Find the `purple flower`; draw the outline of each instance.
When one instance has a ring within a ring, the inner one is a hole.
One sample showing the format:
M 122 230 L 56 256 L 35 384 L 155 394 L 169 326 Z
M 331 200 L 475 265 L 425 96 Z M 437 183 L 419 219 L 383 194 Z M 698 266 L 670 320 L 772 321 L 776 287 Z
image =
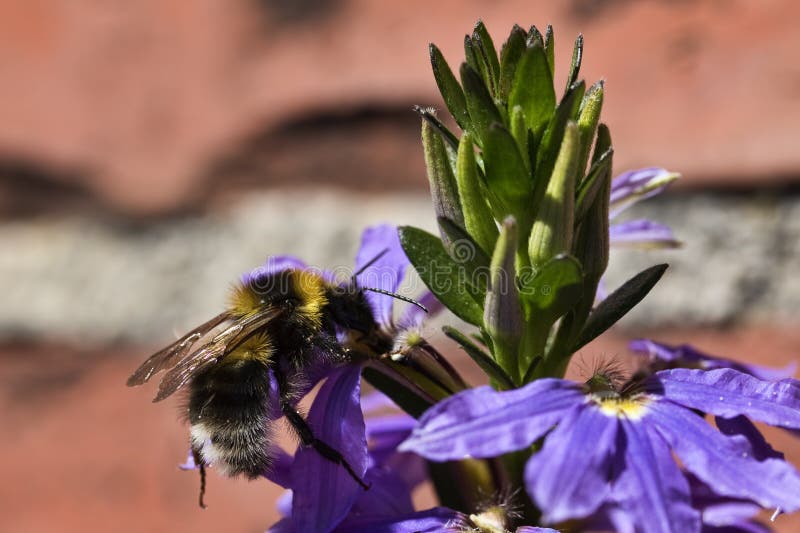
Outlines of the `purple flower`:
M 662 168 L 654 167 L 648 167 L 622 173 L 612 180 L 610 196 L 610 218 L 614 218 L 629 207 L 639 201 L 660 194 L 672 182 L 679 178 L 680 174 L 668 171 Z
M 707 485 L 692 475 L 688 475 L 693 507 L 701 512 L 704 533 L 719 532 L 725 532 L 734 533 L 738 531 L 755 533 L 771 531 L 760 523 L 754 521 L 754 517 L 762 510 L 756 505 L 744 500 L 722 496 L 716 493 Z
M 397 452 L 396 447 L 411 433 L 416 421 L 405 414 L 392 414 L 367 419 L 366 426 L 359 405 L 358 367 L 350 366 L 331 375 L 314 401 L 309 416 L 309 423 L 316 428 L 320 421 L 316 415 L 322 413 L 330 422 L 320 427 L 320 437 L 333 446 L 351 447 L 349 454 L 342 451 L 347 459 L 366 459 L 358 463 L 369 465 L 363 476 L 370 487 L 367 491 L 359 489 L 348 475 L 331 470 L 330 462 L 316 456 L 312 450 L 299 450 L 291 468 L 290 493 L 279 500 L 279 508 L 286 517 L 271 528 L 270 532 L 335 531 L 339 533 L 362 531 L 409 532 L 416 531 L 463 531 L 468 519 L 459 513 L 442 507 L 415 513 L 411 499 L 411 490 L 427 478 L 423 459 L 415 454 Z M 340 408 L 330 412 L 331 398 L 348 398 Z M 362 445 L 352 443 L 361 439 L 369 442 L 367 457 L 361 457 Z M 372 397 L 365 402 L 371 410 L 384 406 Z M 345 423 L 338 427 L 336 416 L 344 416 Z M 331 488 L 331 478 L 336 486 Z
M 637 339 L 629 342 L 629 348 L 636 354 L 648 358 L 651 366 L 656 369 L 682 367 L 695 368 L 710 370 L 720 368 L 731 368 L 756 377 L 760 379 L 769 381 L 793 377 L 796 371 L 796 364 L 792 363 L 781 369 L 772 368 L 756 365 L 740 363 L 704 353 L 687 344 L 673 346 L 646 339 Z
M 650 167 L 623 173 L 612 180 L 610 202 L 609 218 L 613 220 L 623 211 L 638 201 L 660 194 L 671 182 L 679 178 L 679 174 L 668 171 L 662 168 Z M 679 246 L 680 242 L 675 238 L 670 228 L 664 225 L 645 219 L 639 219 L 611 225 L 609 229 L 609 237 L 611 246 L 618 246 L 650 248 L 667 248 Z
M 701 531 L 700 513 L 692 507 L 690 487 L 685 475 L 673 458 L 674 453 L 686 469 L 720 495 L 754 502 L 765 508 L 778 507 L 788 512 L 800 509 L 800 474 L 782 459 L 755 453 L 754 444 L 742 435 L 727 436 L 713 429 L 696 411 L 727 418 L 743 415 L 762 422 L 793 428 L 800 427 L 800 385 L 794 380 L 767 382 L 731 369 L 703 370 L 675 369 L 658 372 L 642 383 L 619 387 L 602 376 L 583 386 L 563 379 L 541 379 L 519 389 L 499 393 L 487 386 L 465 391 L 434 405 L 421 418 L 411 437 L 398 448 L 402 451 L 413 451 L 434 461 L 494 457 L 516 450 L 529 449 L 533 443 L 544 437 L 540 451 L 529 459 L 524 475 L 526 488 L 542 511 L 546 524 L 590 516 L 605 504 L 619 508 L 638 529 L 655 532 Z

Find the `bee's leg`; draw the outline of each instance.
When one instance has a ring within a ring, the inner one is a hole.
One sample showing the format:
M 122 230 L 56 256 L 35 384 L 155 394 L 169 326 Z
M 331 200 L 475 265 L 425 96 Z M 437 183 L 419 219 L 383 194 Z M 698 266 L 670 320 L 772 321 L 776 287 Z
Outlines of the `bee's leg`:
M 334 463 L 341 465 L 348 473 L 365 491 L 371 487 L 361 479 L 342 455 L 335 449 L 323 441 L 315 437 L 310 426 L 300 413 L 289 402 L 283 401 L 281 403 L 282 412 L 292 426 L 297 432 L 303 445 L 307 446 L 311 446 L 324 458 Z
M 204 501 L 204 497 L 206 489 L 206 471 L 205 467 L 206 465 L 200 453 L 200 450 L 192 446 L 192 453 L 193 459 L 195 463 L 199 468 L 200 477 L 199 506 L 204 509 L 206 508 Z

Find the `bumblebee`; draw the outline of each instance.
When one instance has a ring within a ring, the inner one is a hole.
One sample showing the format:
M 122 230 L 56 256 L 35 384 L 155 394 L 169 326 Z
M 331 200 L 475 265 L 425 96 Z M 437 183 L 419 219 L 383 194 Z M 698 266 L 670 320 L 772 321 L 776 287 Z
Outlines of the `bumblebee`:
M 342 466 L 364 489 L 368 488 L 339 452 L 317 438 L 295 405 L 327 369 L 349 362 L 358 357 L 381 355 L 392 349 L 392 339 L 377 323 L 364 291 L 380 292 L 422 306 L 413 300 L 378 289 L 357 287 L 354 275 L 349 283 L 339 284 L 327 281 L 320 272 L 291 267 L 285 270 L 247 275 L 231 289 L 227 310 L 199 326 L 146 360 L 128 379 L 127 386 L 143 385 L 159 372 L 166 370 L 154 402 L 161 401 L 188 385 L 187 415 L 191 430 L 192 453 L 201 471 L 201 507 L 205 482 L 205 466 L 211 464 L 228 476 L 243 475 L 253 480 L 269 469 L 272 459 L 270 452 L 275 420 L 283 414 L 298 436 L 302 445 L 311 446 L 325 458 Z M 340 337 L 351 341 L 338 342 Z M 380 255 L 361 269 L 376 261 Z

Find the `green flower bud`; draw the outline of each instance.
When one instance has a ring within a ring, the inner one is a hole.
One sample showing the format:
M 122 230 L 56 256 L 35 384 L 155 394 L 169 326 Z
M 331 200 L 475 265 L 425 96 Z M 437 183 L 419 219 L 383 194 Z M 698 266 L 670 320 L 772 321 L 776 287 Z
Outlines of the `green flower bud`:
M 486 190 L 478 171 L 471 134 L 466 133 L 461 137 L 458 152 L 456 178 L 459 198 L 462 207 L 465 227 L 467 232 L 488 255 L 494 250 L 498 235 L 497 225 L 491 214 L 487 200 Z
M 484 328 L 493 341 L 494 355 L 499 364 L 515 382 L 519 377 L 517 357 L 519 344 L 524 327 L 524 319 L 516 281 L 515 258 L 517 246 L 517 224 L 513 217 L 508 217 L 502 224 L 491 262 L 490 271 L 490 285 L 486 295 L 484 310 Z
M 564 136 L 555 165 L 531 231 L 528 248 L 531 264 L 535 267 L 542 265 L 560 253 L 568 253 L 572 247 L 574 219 L 575 185 L 580 145 L 578 126 L 573 122 L 569 122 L 566 127 Z
M 437 217 L 443 217 L 449 219 L 461 227 L 464 227 L 464 218 L 456 184 L 456 180 L 452 170 L 448 154 L 441 136 L 428 122 L 423 120 L 422 129 L 422 140 L 427 171 L 434 207 Z

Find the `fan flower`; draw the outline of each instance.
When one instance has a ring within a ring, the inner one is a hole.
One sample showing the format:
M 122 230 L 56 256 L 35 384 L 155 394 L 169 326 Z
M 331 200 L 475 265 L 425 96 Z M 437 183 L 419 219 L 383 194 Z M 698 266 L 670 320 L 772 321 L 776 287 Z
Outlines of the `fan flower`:
M 619 386 L 612 377 L 597 375 L 584 385 L 561 379 L 541 379 L 516 390 L 498 392 L 487 386 L 468 390 L 442 401 L 424 413 L 410 438 L 398 447 L 402 451 L 413 451 L 433 461 L 494 457 L 513 451 L 528 449 L 539 439 L 545 438 L 540 450 L 526 463 L 525 487 L 542 511 L 545 524 L 588 517 L 606 503 L 620 508 L 639 529 L 652 532 L 701 531 L 700 513 L 692 507 L 690 487 L 686 476 L 673 458 L 674 452 L 685 468 L 719 495 L 754 502 L 763 507 L 789 511 L 800 509 L 800 474 L 780 458 L 759 453 L 751 440 L 740 434 L 726 435 L 713 429 L 697 412 L 709 413 L 727 420 L 743 415 L 768 424 L 792 428 L 800 428 L 800 384 L 794 380 L 767 382 L 732 369 L 724 368 L 710 371 L 683 369 L 663 370 L 638 383 Z
M 609 210 L 609 218 L 612 220 L 629 207 L 639 201 L 658 195 L 672 182 L 679 178 L 680 174 L 656 167 L 650 167 L 622 173 L 612 180 Z M 676 239 L 668 226 L 645 219 L 637 219 L 616 224 L 612 224 L 609 229 L 609 241 L 612 246 L 619 246 L 645 248 L 670 248 L 679 246 L 680 242 Z
M 354 491 L 355 497 L 352 501 L 340 497 L 338 492 L 326 492 L 326 488 L 319 483 L 320 468 L 327 466 L 309 454 L 307 459 L 301 459 L 302 450 L 298 452 L 288 488 L 292 489 L 279 501 L 279 509 L 285 517 L 271 528 L 271 532 L 302 531 L 379 531 L 391 525 L 397 526 L 390 531 L 428 531 L 435 525 L 442 528 L 449 523 L 462 523 L 461 514 L 444 509 L 435 509 L 415 513 L 411 499 L 411 490 L 427 478 L 424 462 L 418 455 L 397 452 L 396 448 L 410 433 L 416 421 L 403 413 L 369 417 L 364 421 L 361 409 L 369 415 L 387 404 L 388 400 L 376 402 L 375 396 L 364 398 L 362 406 L 357 403 L 360 376 L 350 368 L 350 376 L 343 384 L 338 396 L 349 398 L 346 414 L 348 420 L 359 420 L 365 429 L 360 432 L 368 443 L 367 450 L 365 480 L 370 486 L 369 490 Z M 329 415 L 327 403 L 331 398 L 321 391 L 311 407 L 310 421 L 316 412 Z M 347 435 L 332 428 L 323 427 L 321 438 L 328 438 L 335 441 L 352 440 L 353 435 Z M 343 376 L 334 374 L 328 380 L 341 380 Z M 308 459 L 313 462 L 311 470 L 307 466 Z M 349 394 L 343 394 L 344 388 L 349 389 Z M 359 429 L 350 424 L 349 429 Z M 331 391 L 338 386 L 331 384 Z M 300 511 L 306 516 L 297 516 Z M 343 476 L 340 481 L 347 483 Z
M 658 370 L 666 368 L 686 367 L 710 370 L 720 368 L 731 368 L 764 380 L 770 381 L 794 377 L 797 366 L 794 362 L 780 369 L 742 363 L 707 354 L 687 344 L 674 346 L 647 339 L 637 339 L 629 342 L 629 347 L 632 352 L 647 359 L 650 367 Z

